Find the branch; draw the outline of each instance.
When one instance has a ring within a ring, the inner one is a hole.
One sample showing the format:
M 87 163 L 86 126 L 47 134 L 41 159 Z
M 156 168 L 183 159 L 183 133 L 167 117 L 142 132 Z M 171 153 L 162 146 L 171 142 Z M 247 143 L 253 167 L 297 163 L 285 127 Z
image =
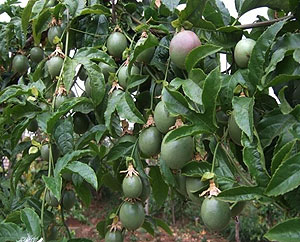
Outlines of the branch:
M 247 29 L 252 28 L 263 27 L 268 26 L 280 21 L 285 20 L 289 20 L 294 18 L 293 14 L 288 16 L 284 16 L 284 17 L 271 20 L 259 22 L 253 23 L 252 24 L 238 25 L 234 26 L 234 27 L 242 29 Z

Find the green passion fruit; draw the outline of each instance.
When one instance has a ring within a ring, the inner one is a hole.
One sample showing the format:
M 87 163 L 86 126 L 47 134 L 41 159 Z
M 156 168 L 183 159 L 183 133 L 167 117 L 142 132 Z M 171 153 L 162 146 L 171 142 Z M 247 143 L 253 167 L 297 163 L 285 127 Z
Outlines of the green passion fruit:
M 57 44 L 56 39 L 58 38 L 60 39 L 62 35 L 63 31 L 63 28 L 60 26 L 54 26 L 49 28 L 47 36 L 48 36 L 48 40 L 51 44 L 52 45 Z
M 89 126 L 89 118 L 85 114 L 78 112 L 74 114 L 73 117 L 74 132 L 78 134 L 82 134 L 86 132 L 88 130 Z
M 21 54 L 17 55 L 13 58 L 12 67 L 12 69 L 16 72 L 20 74 L 24 74 L 28 70 L 29 66 L 29 62 L 27 57 L 23 55 L 19 55 Z
M 164 142 L 167 136 L 165 136 L 162 142 L 161 149 L 161 158 L 165 161 L 167 166 L 172 169 L 180 169 L 189 161 L 193 158 L 194 145 L 193 138 L 190 136 L 185 137 L 177 139 L 178 140 L 172 140 L 168 142 Z
M 58 56 L 55 56 L 53 57 L 46 62 L 46 65 L 49 73 L 52 78 L 57 77 L 55 76 L 59 76 L 64 61 L 63 58 L 62 58 Z
M 59 204 L 59 202 L 50 190 L 47 190 L 46 194 L 45 195 L 45 200 L 48 205 L 53 207 L 57 207 Z
M 234 143 L 240 146 L 241 146 L 241 136 L 242 132 L 238 125 L 237 124 L 234 117 L 234 114 L 232 114 L 229 119 L 228 124 L 228 132 L 231 139 Z
M 27 127 L 27 130 L 32 132 L 36 132 L 38 129 L 38 123 L 36 119 L 32 119 Z
M 49 144 L 45 144 L 41 146 L 40 151 L 42 160 L 47 161 L 49 161 Z M 52 151 L 53 159 L 55 162 L 58 158 L 60 154 L 60 153 L 56 145 L 54 144 L 52 144 Z
M 241 68 L 246 68 L 248 65 L 249 60 L 254 46 L 256 43 L 257 42 L 251 39 L 247 38 L 239 41 L 235 47 L 234 52 L 234 59 L 237 65 Z
M 125 89 L 126 89 L 128 80 L 129 74 L 127 71 L 129 66 L 125 65 L 123 66 L 119 69 L 118 77 L 119 85 Z M 130 75 L 134 75 L 139 74 L 140 71 L 138 67 L 136 66 L 132 66 L 132 68 L 130 74 Z
M 44 56 L 44 51 L 39 47 L 33 47 L 30 51 L 30 57 L 32 61 L 38 63 L 43 60 Z
M 139 136 L 139 142 L 138 140 L 139 147 L 143 155 L 147 156 L 145 157 L 150 157 L 156 155 L 160 152 L 161 142 L 162 138 L 161 134 L 156 127 L 151 127 L 144 129 Z
M 148 48 L 144 50 L 137 56 L 136 60 L 137 62 L 141 62 L 146 64 L 150 63 L 151 60 L 153 56 L 155 51 L 155 47 L 151 47 L 149 48 Z M 136 45 L 136 46 L 140 46 L 140 45 L 144 44 L 144 43 L 146 39 L 147 38 L 143 38 L 139 39 Z
M 123 34 L 119 32 L 115 32 L 111 34 L 110 35 L 107 40 L 107 49 L 109 54 L 116 58 L 121 58 L 124 50 L 126 49 L 127 45 L 127 40 L 124 34 Z
M 123 179 L 122 188 L 125 197 L 130 198 L 137 198 L 141 195 L 143 186 L 140 177 L 136 175 L 131 175 L 133 176 L 127 176 Z
M 76 200 L 76 198 L 75 194 L 73 190 L 67 190 L 69 191 L 65 191 L 63 195 L 62 204 L 63 204 L 63 208 L 67 210 L 71 209 L 74 205 Z
M 185 31 L 180 32 L 173 37 L 170 43 L 169 53 L 172 61 L 176 66 L 182 69 L 185 69 L 185 61 L 186 57 L 190 52 L 192 50 L 197 47 L 201 45 L 201 43 L 197 35 L 193 32 L 188 30 L 183 30 Z
M 115 231 L 108 231 L 105 236 L 105 240 L 103 241 L 108 242 L 123 242 L 123 236 L 121 231 L 117 230 Z
M 114 73 L 116 72 L 116 68 L 107 64 L 103 62 L 101 62 L 98 64 L 101 69 L 105 79 L 105 81 L 108 81 L 109 75 L 110 73 Z
M 210 229 L 214 231 L 221 231 L 226 228 L 230 221 L 231 216 L 231 212 L 228 203 L 219 200 L 213 196 L 210 198 L 205 198 L 202 204 L 201 209 L 201 216 L 202 220 L 206 226 Z
M 171 117 L 163 102 L 161 100 L 156 106 L 154 112 L 154 118 L 155 124 L 157 128 L 160 132 L 164 134 L 168 132 L 170 127 L 174 125 L 176 121 L 176 119 L 175 117 Z
M 142 226 L 143 222 L 144 224 L 145 214 L 144 209 L 141 202 L 135 202 L 133 203 L 125 201 L 121 206 L 119 214 L 120 220 L 122 224 L 126 229 L 130 231 L 135 230 Z

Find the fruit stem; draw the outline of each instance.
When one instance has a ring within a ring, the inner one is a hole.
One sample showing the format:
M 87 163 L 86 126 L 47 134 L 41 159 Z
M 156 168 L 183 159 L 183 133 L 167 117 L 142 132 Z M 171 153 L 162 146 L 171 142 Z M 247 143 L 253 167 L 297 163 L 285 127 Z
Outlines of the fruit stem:
M 94 37 L 97 37 L 108 36 L 108 34 L 97 34 L 91 33 L 77 29 L 71 27 L 71 28 L 68 29 L 70 30 L 81 33 L 88 35 L 90 35 Z
M 167 63 L 166 72 L 165 73 L 164 82 L 166 82 L 167 81 L 167 77 L 170 64 L 170 58 L 169 56 Z
M 218 142 L 216 145 L 214 152 L 214 154 L 212 164 L 211 173 L 214 173 L 215 164 L 217 152 L 218 148 L 220 143 Z

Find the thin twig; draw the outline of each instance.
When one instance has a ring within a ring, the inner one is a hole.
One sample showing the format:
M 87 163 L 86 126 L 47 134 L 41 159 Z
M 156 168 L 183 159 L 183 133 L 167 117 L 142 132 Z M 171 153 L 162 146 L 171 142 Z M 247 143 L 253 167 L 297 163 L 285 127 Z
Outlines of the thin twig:
M 251 24 L 238 25 L 234 26 L 234 27 L 242 29 L 247 29 L 252 28 L 263 27 L 268 26 L 280 21 L 285 20 L 290 20 L 294 18 L 294 16 L 292 15 L 287 15 L 289 16 L 285 16 L 281 18 L 265 21 L 253 23 Z

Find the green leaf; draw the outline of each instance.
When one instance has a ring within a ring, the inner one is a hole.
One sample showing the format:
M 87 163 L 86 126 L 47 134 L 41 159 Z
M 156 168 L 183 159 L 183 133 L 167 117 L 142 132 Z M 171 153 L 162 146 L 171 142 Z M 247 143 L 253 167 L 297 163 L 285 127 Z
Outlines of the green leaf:
M 94 4 L 92 5 L 88 8 L 83 9 L 80 14 L 82 17 L 82 15 L 93 14 L 97 14 L 101 15 L 102 14 L 107 15 L 111 15 L 110 9 L 109 9 L 104 6 L 100 4 Z
M 64 155 L 74 150 L 74 146 L 73 127 L 73 123 L 71 119 L 69 118 L 67 119 L 59 120 L 54 130 L 54 139 L 59 149 L 63 155 Z
M 82 47 L 84 48 L 80 48 L 76 53 L 74 57 L 74 60 L 77 60 L 79 63 L 81 59 L 82 60 L 86 61 L 89 60 L 93 60 L 106 63 L 107 64 L 115 67 L 117 66 L 114 60 L 105 52 L 93 47 Z
M 87 183 L 82 183 L 79 185 L 75 185 L 76 194 L 78 195 L 80 199 L 84 204 L 85 206 L 89 207 L 91 203 L 93 197 L 90 189 L 86 184 Z
M 263 190 L 259 187 L 255 187 L 239 186 L 241 187 L 237 187 L 225 190 L 221 192 L 218 196 L 219 199 L 228 202 L 232 202 L 245 201 L 256 200 L 262 197 L 263 195 Z
M 43 174 L 42 178 L 45 183 L 46 186 L 56 198 L 59 202 L 61 198 L 62 183 L 62 179 L 61 176 L 52 177 L 48 177 L 44 175 Z
M 293 140 L 287 143 L 283 146 L 282 146 L 280 150 L 274 154 L 272 158 L 271 169 L 272 174 L 274 174 L 274 173 L 281 163 L 285 161 L 290 155 L 292 151 L 295 144 L 296 144 L 296 140 Z
M 266 238 L 271 241 L 288 242 L 298 242 L 300 237 L 300 219 L 298 218 L 294 218 L 285 221 L 276 225 L 267 232 L 264 236 Z
M 13 223 L 1 223 L 0 230 L 0 240 L 3 241 L 17 241 L 21 239 L 22 237 L 26 236 L 26 232 L 25 232 L 17 225 Z
M 68 94 L 73 84 L 74 79 L 76 72 L 76 67 L 78 64 L 79 63 L 75 60 L 68 57 L 66 57 L 63 70 L 63 82 L 67 92 Z
M 69 11 L 70 16 L 74 18 L 80 15 L 80 14 L 84 8 L 85 7 L 86 1 L 84 0 L 79 0 L 75 1 L 71 0 L 64 0 L 64 2 L 66 6 Z
M 237 11 L 239 15 L 240 16 L 249 11 L 250 10 L 261 7 L 268 7 L 274 9 L 281 9 L 287 12 L 290 10 L 288 1 L 274 0 L 262 0 L 258 1 L 248 0 L 235 0 L 235 4 Z
M 168 192 L 169 188 L 167 184 L 164 181 L 161 174 L 159 167 L 155 166 L 150 167 L 150 171 L 149 176 L 151 177 L 150 184 L 151 182 L 152 192 L 153 196 L 159 208 L 160 207 L 161 207 L 166 199 L 168 195 Z
M 142 226 L 142 228 L 144 228 L 147 232 L 148 233 L 153 236 L 155 235 L 154 227 L 152 223 L 151 223 L 146 220 L 145 220 Z
M 31 94 L 31 91 L 27 86 L 23 85 L 11 85 L 0 92 L 0 104 L 7 101 L 12 98 L 15 97 L 25 94 Z
M 202 177 L 202 175 L 206 172 L 210 171 L 211 167 L 211 165 L 207 162 L 202 162 L 192 161 L 188 163 L 181 169 L 181 173 L 183 176 L 194 177 Z
M 221 77 L 221 74 L 219 68 L 220 67 L 216 67 L 213 71 L 211 71 L 207 77 L 206 77 L 203 89 L 202 98 L 203 105 L 205 110 L 204 115 L 205 119 L 212 129 L 213 130 L 215 130 L 217 126 L 216 122 L 216 118 L 215 115 L 216 111 L 217 97 L 220 90 L 222 81 L 220 75 Z
M 63 157 L 59 158 L 55 165 L 54 174 L 55 177 L 58 177 L 61 171 L 66 167 L 69 162 L 76 160 L 80 158 L 91 154 L 92 153 L 91 150 L 77 150 L 70 153 L 64 155 Z
M 131 75 L 128 79 L 128 84 L 126 89 L 128 90 L 134 87 L 138 86 L 148 80 L 149 76 L 147 75 Z
M 268 185 L 266 189 L 266 194 L 270 196 L 276 196 L 284 194 L 294 189 L 300 185 L 300 165 L 299 163 L 300 153 L 298 153 L 282 162 L 276 170 L 272 177 L 272 178 Z
M 170 38 L 169 36 L 165 36 L 160 40 L 159 45 L 156 49 L 153 57 L 150 63 L 150 64 L 154 66 L 160 71 L 164 72 L 166 71 L 169 55 L 169 50 Z
M 40 237 L 41 235 L 41 228 L 40 224 L 41 224 L 39 217 L 36 213 L 35 211 L 30 208 L 25 208 L 21 210 L 21 219 L 24 224 L 25 224 L 26 230 L 28 233 L 35 237 Z
M 278 110 L 274 110 L 276 111 L 271 112 L 267 115 L 264 116 L 264 117 L 259 123 L 257 127 L 258 134 L 259 134 L 262 147 L 264 148 L 270 145 L 273 139 L 283 133 L 287 132 L 290 127 L 296 122 L 295 118 L 291 115 L 284 115 L 278 112 Z
M 75 173 L 76 173 L 86 180 L 89 183 L 97 190 L 98 188 L 98 182 L 97 177 L 94 171 L 91 167 L 84 163 L 78 161 L 74 161 L 70 163 L 65 167 L 68 169 Z
M 35 18 L 32 23 L 32 28 L 34 40 L 35 45 L 37 45 L 40 43 L 42 32 L 48 29 L 48 26 L 51 21 L 52 17 L 52 13 L 51 13 L 50 9 L 44 9 L 38 16 L 38 18 Z
M 180 12 L 180 14 L 179 18 L 181 23 L 183 23 L 186 19 L 194 25 L 194 27 L 201 27 L 202 19 L 202 14 L 205 8 L 205 7 L 207 0 L 202 0 L 200 3 L 199 0 L 187 0 L 185 9 L 184 10 Z
M 158 39 L 153 35 L 153 34 L 149 33 L 147 38 L 141 44 L 136 46 L 134 50 L 133 55 L 131 56 L 127 71 L 129 73 L 131 73 L 131 69 L 139 54 L 143 52 L 145 50 L 149 48 L 151 48 L 157 46 L 159 43 Z
M 237 124 L 244 133 L 249 137 L 251 143 L 253 139 L 253 114 L 254 98 L 242 97 L 235 97 L 232 99 L 232 103 L 234 111 L 234 118 Z
M 265 187 L 268 183 L 270 179 L 268 174 L 266 170 L 265 161 L 263 150 L 260 144 L 260 142 L 256 135 L 256 133 L 252 142 L 251 142 L 247 136 L 243 135 L 242 136 L 242 143 L 244 147 L 243 152 L 243 161 L 246 165 L 247 166 L 251 176 L 255 179 L 257 184 L 263 187 Z
M 58 109 L 47 122 L 47 131 L 48 133 L 52 133 L 57 121 L 64 115 L 69 111 L 75 107 L 80 104 L 87 103 L 91 103 L 90 99 L 89 99 L 85 97 L 77 97 L 73 98 L 69 98 L 60 105 Z
M 288 86 L 286 86 L 282 88 L 279 92 L 279 98 L 280 102 L 279 106 L 282 113 L 284 114 L 288 114 L 293 110 L 289 103 L 288 102 L 285 97 L 285 93 L 284 92 L 287 87 L 288 89 Z
M 134 146 L 134 144 L 130 142 L 123 142 L 125 143 L 120 143 L 112 147 L 108 154 L 107 155 L 107 161 L 112 161 L 117 160 L 123 157 L 124 158 L 125 156 L 130 154 Z
M 158 218 L 154 218 L 155 221 L 157 226 L 159 226 L 161 228 L 170 235 L 171 235 L 172 237 L 173 233 L 168 225 L 162 220 Z
M 104 125 L 100 124 L 94 126 L 82 135 L 77 141 L 75 145 L 76 150 L 77 149 L 80 149 L 84 147 L 87 143 L 93 140 L 95 140 L 96 136 L 100 137 L 101 138 L 104 134 L 106 132 L 106 128 Z
M 191 100 L 200 105 L 202 105 L 202 94 L 203 90 L 198 83 L 190 79 L 183 80 L 178 78 L 175 79 L 180 80 L 182 80 L 182 87 L 184 92 L 186 96 L 190 98 Z
M 216 53 L 216 52 L 220 51 L 223 47 L 213 45 L 209 44 L 204 44 L 206 45 L 202 45 L 192 50 L 187 56 L 185 60 L 185 65 L 188 73 L 193 69 L 200 60 L 206 57 Z
M 285 21 L 280 21 L 267 28 L 262 35 L 258 38 L 250 56 L 248 68 L 249 68 L 249 79 L 252 85 L 253 92 L 255 90 L 257 85 L 260 84 L 262 78 L 264 73 L 264 67 L 266 60 L 267 51 L 268 51 L 276 36 L 281 29 L 285 23 Z
M 29 25 L 30 21 L 28 20 L 30 20 L 32 8 L 35 3 L 38 0 L 29 0 L 27 4 L 22 13 L 22 29 L 24 33 L 24 36 L 27 36 L 27 29 Z
M 104 76 L 100 67 L 95 63 L 91 61 L 88 61 L 80 59 L 79 62 L 84 65 L 84 67 L 88 74 L 90 80 L 91 92 L 91 98 L 95 106 L 99 105 L 103 99 L 104 97 L 106 88 L 105 87 L 105 81 Z
M 166 165 L 165 161 L 160 158 L 159 161 L 160 167 L 159 165 L 161 174 L 164 179 L 166 183 L 167 184 L 171 186 L 176 187 L 176 183 L 177 184 L 172 172 L 171 172 L 170 168 Z
M 110 133 L 112 133 L 112 116 L 115 111 L 118 104 L 123 96 L 124 95 L 122 91 L 116 90 L 109 97 L 107 107 L 104 113 L 105 123 L 106 126 Z
M 120 100 L 117 104 L 116 108 L 120 117 L 123 118 L 127 119 L 130 122 L 144 124 L 145 122 L 145 120 L 142 114 L 138 111 L 132 98 L 129 93 L 125 92 L 124 92 Z

